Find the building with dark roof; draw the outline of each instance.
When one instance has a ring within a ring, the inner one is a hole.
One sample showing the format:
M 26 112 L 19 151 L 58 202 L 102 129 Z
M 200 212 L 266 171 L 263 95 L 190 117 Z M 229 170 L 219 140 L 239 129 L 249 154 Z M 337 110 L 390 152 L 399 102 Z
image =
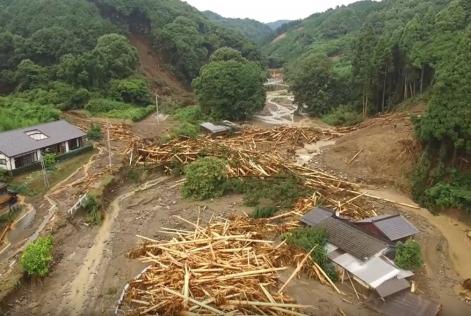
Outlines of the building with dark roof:
M 307 225 L 312 226 L 317 225 L 324 220 L 328 218 L 332 218 L 334 216 L 334 212 L 325 208 L 320 207 L 316 207 L 307 213 L 301 218 L 301 222 Z
M 408 291 L 402 291 L 393 295 L 392 295 L 385 300 L 378 297 L 369 299 L 367 302 L 368 307 L 381 314 L 387 316 L 435 316 L 439 314 L 441 310 L 441 305 L 417 295 L 413 294 Z
M 394 262 L 385 257 L 385 253 L 392 247 L 389 243 L 361 230 L 358 226 L 354 224 L 336 217 L 334 211 L 323 208 L 315 208 L 301 217 L 301 222 L 309 226 L 325 229 L 328 240 L 326 250 L 328 258 L 337 265 L 337 267 L 351 274 L 354 280 L 363 286 L 376 291 L 380 297 L 384 298 L 405 290 L 409 288 L 410 284 L 406 279 L 414 274 L 410 271 L 404 270 L 397 267 Z
M 325 229 L 330 243 L 342 250 L 361 260 L 366 260 L 383 252 L 388 248 L 388 244 L 378 239 L 373 237 L 351 225 L 341 220 L 334 218 L 327 218 L 322 221 L 316 226 Z
M 358 227 L 374 236 L 386 241 L 395 243 L 395 242 L 407 239 L 415 235 L 419 232 L 417 228 L 404 217 L 398 214 L 396 215 L 383 215 L 362 220 L 358 221 L 355 223 Z
M 30 166 L 40 162 L 44 153 L 63 154 L 81 148 L 85 144 L 86 138 L 86 134 L 77 127 L 63 120 L 57 121 L 9 131 L 0 133 L 0 168 L 6 170 L 10 171 Z

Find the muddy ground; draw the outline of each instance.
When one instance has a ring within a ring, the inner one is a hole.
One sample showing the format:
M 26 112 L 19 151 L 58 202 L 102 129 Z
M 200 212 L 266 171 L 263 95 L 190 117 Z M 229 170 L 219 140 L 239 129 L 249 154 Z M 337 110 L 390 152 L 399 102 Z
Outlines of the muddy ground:
M 136 234 L 157 239 L 168 237 L 158 231 L 163 227 L 178 228 L 187 227 L 173 215 L 175 214 L 194 221 L 198 216 L 206 219 L 219 215 L 226 216 L 237 213 L 250 211 L 243 204 L 242 196 L 237 195 L 227 196 L 216 200 L 197 202 L 182 199 L 180 193 L 181 179 L 155 173 L 148 175 L 144 182 L 135 182 L 123 172 L 122 181 L 111 188 L 107 197 L 106 217 L 100 227 L 86 224 L 82 213 L 70 219 L 62 214 L 69 205 L 58 203 L 59 210 L 54 217 L 54 225 L 50 229 L 54 233 L 56 258 L 50 275 L 41 282 L 23 279 L 21 285 L 3 301 L 0 307 L 1 315 L 112 315 L 123 286 L 145 267 L 137 260 L 128 258 L 127 254 L 140 241 Z M 418 293 L 443 304 L 443 315 L 471 315 L 471 308 L 459 295 L 462 289 L 458 286 L 470 269 L 471 242 L 465 235 L 470 226 L 449 216 L 433 217 L 427 210 L 399 208 L 387 203 L 381 203 L 377 205 L 379 213 L 401 213 L 414 223 L 421 231 L 417 238 L 423 247 L 425 264 L 415 277 Z M 381 140 L 376 139 L 382 130 L 385 137 L 393 131 L 395 122 L 382 129 L 366 130 L 355 131 L 336 140 L 336 144 L 329 143 L 324 146 L 307 145 L 303 162 L 348 177 L 355 177 L 355 173 L 367 189 L 378 195 L 411 204 L 410 199 L 402 193 L 397 193 L 394 182 L 387 181 L 379 183 L 375 181 L 380 171 L 372 167 L 363 169 L 362 165 L 347 164 L 360 147 L 339 148 L 343 144 L 354 141 L 358 144 L 367 143 L 370 151 L 385 154 L 390 146 L 383 144 L 380 151 L 374 151 L 374 143 Z M 340 310 L 349 315 L 377 315 L 365 307 L 364 298 L 359 303 L 348 283 L 339 285 L 347 294 L 344 298 L 316 281 L 303 277 L 290 284 L 288 292 L 302 304 L 311 304 L 316 307 L 309 312 L 313 315 L 340 315 Z M 106 166 L 106 155 L 102 154 L 97 161 L 90 164 L 90 169 L 84 169 L 66 182 L 71 183 L 80 179 L 84 173 L 95 172 Z M 156 136 L 154 122 L 151 117 L 132 128 L 142 136 Z M 66 201 L 70 190 L 61 190 L 51 196 L 54 200 Z M 385 177 L 395 178 L 399 173 L 385 173 Z M 383 164 L 388 164 L 395 161 L 393 157 L 388 157 Z M 370 160 L 363 157 L 360 161 L 368 165 Z M 317 126 L 318 122 L 312 121 L 307 126 Z M 79 194 L 71 187 L 70 195 Z M 393 151 L 390 155 L 398 158 L 397 152 Z M 168 127 L 163 123 L 160 128 L 164 130 Z M 410 136 L 404 131 L 401 138 Z M 411 159 L 407 150 L 403 155 Z M 306 118 L 298 120 L 306 124 Z M 47 208 L 48 204 L 43 201 L 43 206 Z M 287 279 L 284 273 L 280 278 Z

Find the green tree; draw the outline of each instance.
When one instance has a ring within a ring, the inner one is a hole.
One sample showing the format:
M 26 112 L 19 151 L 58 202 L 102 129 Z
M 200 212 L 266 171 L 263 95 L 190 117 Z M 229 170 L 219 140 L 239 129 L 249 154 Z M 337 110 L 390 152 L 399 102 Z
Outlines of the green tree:
M 470 103 L 471 97 L 471 65 L 469 61 L 471 57 L 471 28 L 462 37 L 461 41 L 454 54 L 450 57 L 448 62 L 440 69 L 438 74 L 434 92 L 427 111 L 423 117 L 418 121 L 417 128 L 417 134 L 420 140 L 431 145 L 436 144 L 448 153 L 448 157 L 454 160 L 460 152 L 471 154 L 471 107 Z
M 57 157 L 55 154 L 51 153 L 45 153 L 42 158 L 45 168 L 50 171 L 54 170 L 56 167 L 57 161 Z
M 262 69 L 256 64 L 245 60 L 241 62 L 234 60 L 225 61 L 212 62 L 202 67 L 199 77 L 192 82 L 201 108 L 203 112 L 217 119 L 242 120 L 246 119 L 263 108 L 265 101 L 265 91 L 263 86 L 264 78 Z
M 212 62 L 220 62 L 229 61 L 231 60 L 243 63 L 245 63 L 248 61 L 242 56 L 241 52 L 229 47 L 222 47 L 214 52 L 211 56 L 209 61 Z
M 290 71 L 288 75 L 288 80 L 290 83 L 290 89 L 293 93 L 295 98 L 295 103 L 302 106 L 302 110 L 311 115 L 324 115 L 341 102 L 337 99 L 341 93 L 339 87 L 339 82 L 335 77 L 332 68 L 332 63 L 324 56 L 310 55 L 299 63 L 300 64 Z
M 141 79 L 124 79 L 120 80 L 112 80 L 110 83 L 110 95 L 118 101 L 135 104 L 142 105 L 147 105 L 152 103 L 148 84 L 145 80 Z
M 20 263 L 23 268 L 30 276 L 39 277 L 45 277 L 49 272 L 49 267 L 53 259 L 52 250 L 53 252 L 53 240 L 52 236 L 48 236 L 44 237 L 41 237 L 27 246 L 20 259 Z
M 161 38 L 165 44 L 164 47 L 167 52 L 179 75 L 185 80 L 189 82 L 196 77 L 201 66 L 206 62 L 208 55 L 208 51 L 204 44 L 204 38 L 198 30 L 198 24 L 186 17 L 179 16 L 171 23 L 166 25 L 162 30 L 160 34 Z
M 106 78 L 110 79 L 127 77 L 134 73 L 138 62 L 138 58 L 137 51 L 123 35 L 115 34 L 107 34 L 98 38 L 96 47 L 92 50 L 92 56 L 96 58 L 100 68 L 97 71 L 103 70 Z
M 223 196 L 225 189 L 225 185 L 227 178 L 226 162 L 222 159 L 211 157 L 205 157 L 197 160 L 186 166 L 185 171 L 186 180 L 183 186 L 182 194 L 187 198 L 193 198 L 199 200 L 203 200 Z
M 354 53 L 352 61 L 352 66 L 353 80 L 357 83 L 359 91 L 360 91 L 363 117 L 367 116 L 369 110 L 370 98 L 370 90 L 372 86 L 373 74 L 374 70 L 373 65 L 373 60 L 376 44 L 376 40 L 373 28 L 371 25 L 365 25 L 361 31 L 359 36 L 354 43 L 353 49 Z
M 423 264 L 420 245 L 413 239 L 410 239 L 403 243 L 399 241 L 396 246 L 395 262 L 398 267 L 409 270 L 414 270 L 420 268 Z
M 45 84 L 49 81 L 49 76 L 47 68 L 38 65 L 28 59 L 25 59 L 19 64 L 15 73 L 15 80 L 18 85 L 20 90 L 24 90 L 33 88 L 38 87 Z

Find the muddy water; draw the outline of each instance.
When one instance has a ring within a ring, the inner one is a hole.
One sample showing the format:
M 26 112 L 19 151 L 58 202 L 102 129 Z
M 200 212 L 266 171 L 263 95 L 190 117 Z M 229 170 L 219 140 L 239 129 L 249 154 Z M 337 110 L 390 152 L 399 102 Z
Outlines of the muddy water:
M 298 106 L 293 103 L 294 99 L 292 95 L 286 94 L 286 90 L 282 90 L 278 91 L 267 92 L 267 98 L 266 105 L 262 113 L 254 116 L 258 120 L 268 124 L 279 125 L 288 125 L 294 123 L 294 117 L 297 110 Z M 275 101 L 275 99 L 283 99 L 285 104 L 281 104 Z
M 424 208 L 416 209 L 408 208 L 408 211 L 412 211 L 416 214 L 422 217 L 435 226 L 443 235 L 448 240 L 449 254 L 455 270 L 462 280 L 463 279 L 471 278 L 471 239 L 467 237 L 467 232 L 471 230 L 471 227 L 461 221 L 458 220 L 445 214 L 434 215 Z M 408 197 L 400 193 L 388 190 L 365 190 L 367 193 L 399 202 L 417 206 L 418 205 Z
M 335 140 L 320 140 L 320 141 L 313 143 L 309 144 L 305 144 L 303 148 L 296 150 L 296 162 L 300 165 L 305 165 L 309 163 L 311 161 L 313 157 L 321 154 L 322 148 L 333 145 L 335 144 Z

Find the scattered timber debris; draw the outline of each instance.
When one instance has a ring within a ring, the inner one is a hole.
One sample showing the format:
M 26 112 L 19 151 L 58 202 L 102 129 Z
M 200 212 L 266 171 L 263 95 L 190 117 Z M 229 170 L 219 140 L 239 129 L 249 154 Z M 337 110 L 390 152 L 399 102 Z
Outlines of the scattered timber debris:
M 192 226 L 194 230 L 173 229 L 165 228 L 162 232 L 176 236 L 169 241 L 159 241 L 139 236 L 145 243 L 130 254 L 151 265 L 126 286 L 121 299 L 116 310 L 116 314 L 133 315 L 302 315 L 302 310 L 311 306 L 297 304 L 280 290 L 286 287 L 291 278 L 280 288 L 277 272 L 287 269 L 288 265 L 298 266 L 293 275 L 302 269 L 319 278 L 321 282 L 335 286 L 322 269 L 309 257 L 309 264 L 306 263 L 307 257 L 305 252 L 296 250 L 282 242 L 277 245 L 266 237 L 296 226 L 298 222 L 288 222 L 281 225 L 270 224 L 269 220 L 256 220 L 245 217 L 235 217 L 231 219 L 217 218 L 216 221 L 210 220 L 209 224 L 202 226 L 199 219 L 195 224 L 178 216 L 179 219 Z
M 356 185 L 347 181 L 321 171 L 298 165 L 295 161 L 281 156 L 276 152 L 276 148 L 283 144 L 309 143 L 318 140 L 323 136 L 335 137 L 331 132 L 310 128 L 282 127 L 268 130 L 250 129 L 244 131 L 231 137 L 221 137 L 217 138 L 201 137 L 195 140 L 191 139 L 177 139 L 165 144 L 148 144 L 141 142 L 134 143 L 134 148 L 130 151 L 130 162 L 139 165 L 160 166 L 169 171 L 176 165 L 186 165 L 203 156 L 213 156 L 227 159 L 227 170 L 229 176 L 242 178 L 253 177 L 269 177 L 281 174 L 291 174 L 302 180 L 306 188 L 312 189 L 317 193 L 313 198 L 317 202 L 322 201 L 325 206 L 336 210 L 343 216 L 359 219 L 376 216 L 376 212 L 367 195 L 359 192 Z M 301 210 L 307 211 L 308 207 L 302 207 Z

